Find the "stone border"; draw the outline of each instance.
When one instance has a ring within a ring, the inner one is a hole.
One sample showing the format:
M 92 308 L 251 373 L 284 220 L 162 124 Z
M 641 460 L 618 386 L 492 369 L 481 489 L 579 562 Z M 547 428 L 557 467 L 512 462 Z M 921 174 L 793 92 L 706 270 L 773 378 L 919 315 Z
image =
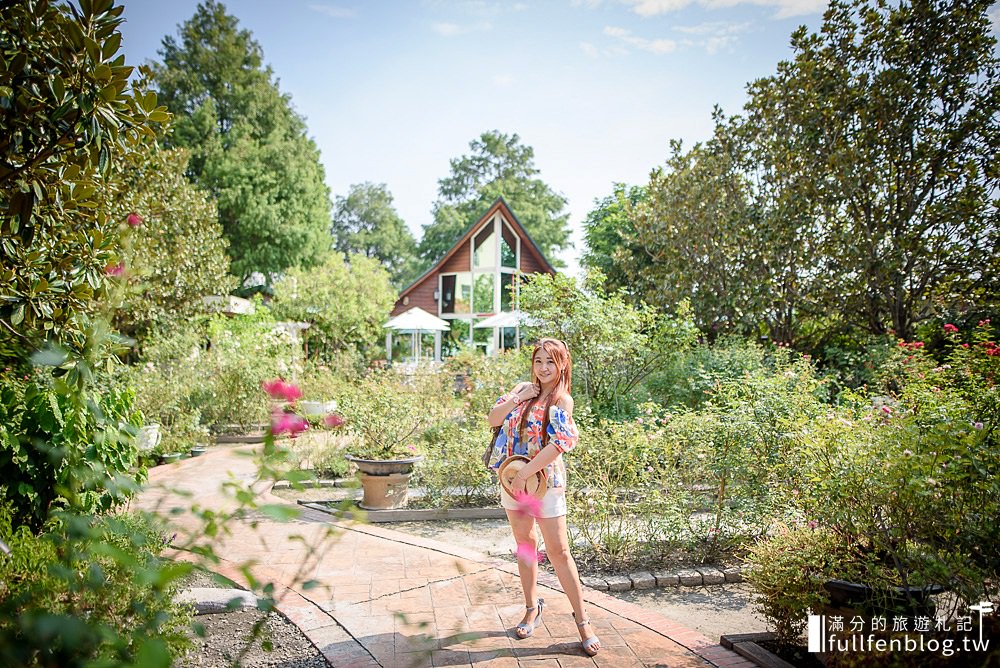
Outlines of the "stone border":
M 681 586 L 691 586 L 691 587 L 743 582 L 742 568 L 738 566 L 721 569 L 713 567 L 702 567 L 681 569 L 676 571 L 641 571 L 633 573 L 603 577 L 589 576 L 581 577 L 581 582 L 586 586 L 599 591 L 620 592 L 635 590 L 647 590 L 660 587 Z
M 292 489 L 296 486 L 306 489 L 323 488 L 339 488 L 358 487 L 359 485 L 355 478 L 340 478 L 336 479 L 303 480 L 297 483 L 293 486 L 293 482 L 286 480 L 279 480 L 274 483 L 272 489 L 281 490 L 287 490 Z
M 301 506 L 322 512 L 339 519 L 357 519 L 373 523 L 383 523 L 413 521 L 462 519 L 501 519 L 506 518 L 506 511 L 502 508 L 416 509 L 366 510 L 361 509 L 344 511 L 324 505 L 320 502 L 308 502 L 299 500 L 297 503 Z M 330 503 L 339 503 L 332 500 Z

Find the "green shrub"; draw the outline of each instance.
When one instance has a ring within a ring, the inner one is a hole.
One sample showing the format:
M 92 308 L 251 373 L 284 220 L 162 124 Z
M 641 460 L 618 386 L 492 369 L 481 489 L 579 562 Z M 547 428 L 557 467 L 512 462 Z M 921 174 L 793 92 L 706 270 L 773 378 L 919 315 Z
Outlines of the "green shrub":
M 412 484 L 423 489 L 426 495 L 416 503 L 436 508 L 461 507 L 484 507 L 499 505 L 499 495 L 494 476 L 482 465 L 481 456 L 490 439 L 490 433 L 486 421 L 482 419 L 466 423 L 451 421 L 442 421 L 427 429 L 423 435 L 423 451 L 426 457 L 416 468 Z
M 823 585 L 826 580 L 833 578 L 851 580 L 859 575 L 860 569 L 857 565 L 858 555 L 834 532 L 828 529 L 802 526 L 780 526 L 770 537 L 755 544 L 750 550 L 744 575 L 745 580 L 755 589 L 755 602 L 783 642 L 794 642 L 804 630 L 809 612 L 819 614 L 820 607 L 829 603 L 829 597 Z
M 0 536 L 12 549 L 9 558 L 0 559 L 0 664 L 7 666 L 37 666 L 134 665 L 165 666 L 189 644 L 185 631 L 190 613 L 173 602 L 177 578 L 191 567 L 186 565 L 166 566 L 157 556 L 165 545 L 164 534 L 147 517 L 135 515 L 113 515 L 93 517 L 62 513 L 37 536 L 24 525 L 12 530 L 10 508 L 0 508 Z
M 734 337 L 724 337 L 711 344 L 702 344 L 673 351 L 665 360 L 663 369 L 652 374 L 644 383 L 644 390 L 651 400 L 663 406 L 697 408 L 701 407 L 718 384 L 743 377 L 748 374 L 756 374 L 768 368 L 766 350 L 759 345 Z
M 67 373 L 56 377 L 49 368 L 44 367 L 19 376 L 12 371 L 0 372 L 0 472 L 0 493 L 13 507 L 15 522 L 39 528 L 56 506 L 86 513 L 110 510 L 127 501 L 145 471 L 132 472 L 138 460 L 135 438 L 140 419 L 134 408 L 134 394 L 130 389 L 112 383 L 105 378 L 107 389 L 103 391 L 89 390 L 79 394 L 70 393 L 67 384 L 72 379 Z

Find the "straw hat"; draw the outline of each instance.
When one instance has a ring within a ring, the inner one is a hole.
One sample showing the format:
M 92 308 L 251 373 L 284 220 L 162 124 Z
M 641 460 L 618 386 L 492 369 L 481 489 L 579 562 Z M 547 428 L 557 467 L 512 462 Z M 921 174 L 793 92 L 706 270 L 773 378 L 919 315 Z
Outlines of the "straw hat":
M 504 460 L 498 470 L 498 475 L 502 488 L 513 498 L 512 482 L 515 475 L 530 461 L 527 457 L 520 455 L 512 455 Z M 540 500 L 547 491 L 547 483 L 545 474 L 542 470 L 538 471 L 526 481 L 526 491 Z

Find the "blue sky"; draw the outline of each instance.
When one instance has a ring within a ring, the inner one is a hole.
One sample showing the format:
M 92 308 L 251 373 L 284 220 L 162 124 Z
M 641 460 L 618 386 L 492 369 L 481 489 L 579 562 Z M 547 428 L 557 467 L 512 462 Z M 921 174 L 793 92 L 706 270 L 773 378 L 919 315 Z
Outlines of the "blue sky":
M 777 62 L 790 57 L 789 36 L 798 25 L 819 28 L 826 0 L 529 0 L 505 2 L 466 0 L 229 0 L 225 6 L 262 46 L 265 58 L 317 142 L 332 195 L 345 195 L 350 185 L 367 181 L 388 185 L 395 207 L 419 240 L 422 226 L 430 222 L 439 179 L 449 174 L 449 160 L 469 152 L 469 142 L 488 130 L 519 134 L 523 144 L 533 147 L 541 179 L 567 198 L 575 246 L 561 257 L 574 270 L 583 244 L 580 226 L 596 199 L 610 194 L 614 183 L 645 184 L 651 169 L 664 163 L 671 138 L 691 144 L 709 137 L 713 104 L 736 114 L 744 104 L 746 83 L 774 72 Z M 193 15 L 198 0 L 124 0 L 126 22 L 122 29 L 127 62 L 134 65 L 156 59 L 163 37 Z

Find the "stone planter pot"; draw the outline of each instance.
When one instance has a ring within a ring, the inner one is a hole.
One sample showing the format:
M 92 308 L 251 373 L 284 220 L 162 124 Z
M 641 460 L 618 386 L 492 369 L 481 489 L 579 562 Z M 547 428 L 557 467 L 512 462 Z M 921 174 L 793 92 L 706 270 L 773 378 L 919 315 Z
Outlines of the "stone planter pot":
M 207 447 L 203 445 L 199 445 L 191 448 L 190 453 L 190 457 L 196 457 L 202 455 L 207 451 Z
M 183 457 L 183 453 L 177 452 L 170 453 L 165 453 L 160 455 L 159 458 L 161 464 L 170 464 L 179 461 Z
M 363 492 L 363 499 L 358 505 L 365 510 L 378 510 L 393 509 L 405 507 L 407 503 L 408 485 L 414 464 L 422 460 L 422 456 L 398 460 L 368 460 L 346 455 L 345 458 L 356 465 Z
M 297 407 L 300 414 L 306 417 L 322 417 L 334 412 L 337 408 L 337 402 L 333 400 L 325 401 L 301 400 L 297 402 Z
M 162 436 L 160 429 L 160 425 L 155 423 L 140 427 L 137 439 L 137 448 L 140 453 L 148 453 L 155 449 L 160 443 Z

